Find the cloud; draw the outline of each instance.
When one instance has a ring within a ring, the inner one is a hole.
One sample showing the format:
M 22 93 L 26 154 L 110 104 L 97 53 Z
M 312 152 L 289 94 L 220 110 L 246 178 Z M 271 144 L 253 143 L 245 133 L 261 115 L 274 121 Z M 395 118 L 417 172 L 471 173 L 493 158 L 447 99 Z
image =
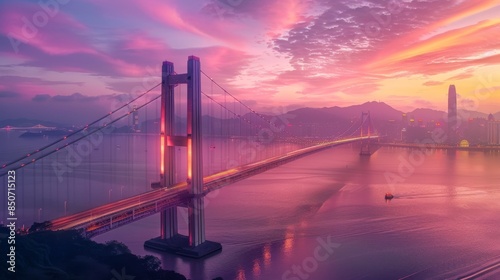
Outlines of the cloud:
M 20 97 L 20 94 L 16 92 L 8 91 L 0 91 L 0 98 L 16 98 Z
M 31 77 L 26 77 L 11 75 L 7 75 L 3 76 L 0 76 L 0 90 L 13 93 L 18 93 L 18 97 L 21 98 L 27 97 L 30 98 L 37 94 L 51 92 L 53 91 L 55 87 L 62 86 L 80 86 L 83 84 L 79 82 L 60 81 L 54 80 L 47 80 L 39 78 Z
M 453 0 L 413 0 L 391 1 L 365 0 L 290 0 L 286 5 L 280 0 L 227 0 L 191 1 L 134 0 L 117 3 L 96 0 L 80 3 L 73 2 L 65 6 L 29 39 L 23 33 L 23 16 L 29 19 L 41 9 L 36 2 L 24 0 L 0 5 L 0 56 L 4 75 L 0 77 L 0 91 L 18 92 L 21 98 L 33 103 L 62 104 L 85 102 L 94 92 L 131 94 L 151 88 L 149 81 L 159 82 L 161 62 L 165 60 L 173 62 L 177 73 L 185 73 L 187 56 L 195 55 L 201 58 L 202 70 L 233 94 L 244 100 L 256 100 L 256 106 L 268 106 L 292 104 L 323 105 L 326 101 L 337 104 L 365 99 L 384 98 L 393 90 L 399 90 L 401 81 L 408 77 L 418 86 L 438 86 L 448 77 L 452 80 L 467 79 L 477 74 L 480 67 L 498 65 L 500 61 L 500 36 L 500 20 L 493 16 L 485 16 L 484 12 L 497 12 L 499 7 L 485 11 L 498 4 L 498 0 L 459 1 Z M 408 96 L 418 93 L 411 87 L 398 102 L 408 106 L 411 102 Z M 17 53 L 10 43 L 11 38 L 22 42 Z M 203 90 L 209 93 L 212 83 L 203 77 Z M 64 78 L 78 83 L 64 83 Z M 88 9 L 95 11 L 91 14 L 82 12 Z M 479 21 L 483 17 L 491 20 Z
M 39 102 L 43 102 L 47 101 L 51 99 L 51 96 L 48 94 L 39 94 L 35 95 L 32 99 L 32 101 Z
M 425 86 L 432 86 L 441 85 L 445 82 L 437 81 L 427 81 L 422 84 Z
M 309 17 L 295 24 L 289 31 L 273 41 L 274 48 L 279 52 L 289 55 L 292 66 L 296 68 L 308 68 L 310 72 L 330 72 L 336 68 L 357 71 L 361 74 L 366 73 L 376 73 L 393 74 L 403 71 L 413 74 L 436 74 L 474 65 L 480 65 L 487 61 L 491 64 L 495 63 L 494 59 L 480 61 L 471 57 L 500 46 L 500 40 L 491 36 L 500 27 L 495 19 L 448 31 L 429 37 L 439 27 L 470 14 L 471 10 L 483 10 L 494 5 L 492 1 L 463 2 L 434 0 L 398 2 L 399 6 L 391 7 L 378 1 L 366 1 L 322 1 L 325 10 L 317 16 Z M 460 59 L 470 55 L 471 59 Z M 427 34 L 427 39 L 423 38 Z
M 268 34 L 276 35 L 290 27 L 297 22 L 305 19 L 307 11 L 311 8 L 313 1 L 289 0 L 284 6 L 282 1 L 276 0 L 252 0 L 254 1 L 244 0 L 231 1 L 223 0 L 211 0 L 208 5 L 214 5 L 215 15 L 219 17 L 229 14 L 238 17 L 248 17 L 253 19 L 257 22 L 261 22 L 266 29 Z
M 2 12 L 2 17 L 0 17 L 0 33 L 8 37 L 11 46 L 11 50 L 13 54 L 21 53 L 25 50 L 23 44 L 30 45 L 48 54 L 68 54 L 77 52 L 94 53 L 95 51 L 90 42 L 90 36 L 88 28 L 66 13 L 60 7 L 56 11 L 48 13 L 35 3 L 17 2 L 11 3 L 4 3 L 0 5 Z
M 459 74 L 446 79 L 445 81 L 453 81 L 458 80 L 465 79 L 469 78 L 474 77 L 474 74 L 472 70 L 469 70 Z
M 459 69 L 466 69 L 473 66 L 493 65 L 498 62 L 498 58 L 494 55 L 484 55 L 492 50 L 500 47 L 500 38 L 493 38 L 491 35 L 500 31 L 500 19 L 482 21 L 472 25 L 447 31 L 427 39 L 416 42 L 406 47 L 388 54 L 383 58 L 368 64 L 365 68 L 374 71 L 396 72 L 402 69 L 409 73 L 428 74 L 426 75 L 438 74 Z

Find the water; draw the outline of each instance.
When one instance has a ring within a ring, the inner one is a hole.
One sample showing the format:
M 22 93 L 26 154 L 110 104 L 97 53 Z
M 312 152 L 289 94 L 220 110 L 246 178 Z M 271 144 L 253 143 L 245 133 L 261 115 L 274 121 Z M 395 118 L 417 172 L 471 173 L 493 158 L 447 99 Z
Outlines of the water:
M 456 278 L 500 260 L 500 226 L 498 222 L 500 193 L 498 165 L 500 155 L 477 152 L 454 152 L 438 150 L 419 159 L 408 149 L 382 148 L 370 157 L 360 157 L 356 147 L 344 146 L 327 150 L 295 161 L 214 192 L 206 197 L 206 239 L 222 243 L 223 252 L 203 260 L 193 260 L 143 249 L 143 241 L 159 235 L 159 216 L 156 215 L 96 237 L 96 241 L 118 240 L 124 243 L 136 254 L 151 254 L 160 257 L 164 268 L 177 271 L 192 279 L 211 279 L 218 276 L 229 279 L 401 279 Z M 91 194 L 93 200 L 107 201 L 106 184 L 123 184 L 123 173 L 110 182 L 94 180 L 102 189 Z M 185 210 L 179 209 L 180 231 L 186 233 Z M 115 138 L 111 144 L 120 145 L 126 158 L 126 144 Z M 396 196 L 392 201 L 385 201 L 383 197 L 388 190 Z M 389 172 L 392 178 L 398 178 L 398 182 L 392 186 L 386 182 Z M 113 189 L 111 198 L 116 199 L 118 189 Z M 37 205 L 29 212 L 36 216 Z M 124 163 L 116 169 L 129 167 Z M 74 185 L 89 184 L 77 181 Z M 126 186 L 126 195 L 132 195 Z M 134 147 L 145 145 L 141 142 Z
M 354 147 L 339 147 L 304 158 L 224 188 L 209 198 L 206 214 L 207 239 L 222 242 L 223 252 L 205 260 L 192 260 L 148 251 L 143 248 L 143 240 L 158 235 L 158 216 L 152 217 L 130 226 L 99 236 L 96 240 L 104 241 L 117 238 L 139 254 L 153 254 L 161 258 L 164 268 L 178 271 L 193 279 L 211 279 L 218 276 L 228 279 L 396 279 L 407 277 L 412 279 L 453 278 L 500 260 L 500 226 L 498 222 L 500 192 L 498 166 L 499 154 L 435 151 L 402 182 L 391 187 L 387 184 L 385 172 L 398 173 L 399 157 L 409 158 L 410 150 L 382 148 L 369 158 L 361 158 Z M 330 255 L 322 248 L 319 239 L 339 244 Z M 394 192 L 395 198 L 386 202 L 383 198 L 386 191 Z M 320 258 L 315 257 L 315 250 L 319 250 Z M 294 272 L 294 266 L 301 269 Z

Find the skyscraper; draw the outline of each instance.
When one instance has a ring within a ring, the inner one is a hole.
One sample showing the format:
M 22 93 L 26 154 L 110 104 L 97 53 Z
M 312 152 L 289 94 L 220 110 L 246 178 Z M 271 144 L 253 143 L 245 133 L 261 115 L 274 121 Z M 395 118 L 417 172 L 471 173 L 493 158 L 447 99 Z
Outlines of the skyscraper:
M 500 122 L 495 120 L 494 116 L 491 113 L 488 117 L 487 128 L 487 143 L 490 145 L 500 145 Z
M 456 145 L 457 143 L 457 98 L 455 85 L 451 85 L 449 86 L 448 97 L 448 143 L 451 145 Z

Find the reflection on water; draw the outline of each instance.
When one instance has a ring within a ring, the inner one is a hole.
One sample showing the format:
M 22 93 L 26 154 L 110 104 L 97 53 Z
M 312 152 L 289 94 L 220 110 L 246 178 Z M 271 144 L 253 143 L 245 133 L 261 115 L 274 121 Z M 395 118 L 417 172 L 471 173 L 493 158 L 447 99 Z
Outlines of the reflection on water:
M 236 279 L 241 280 L 246 280 L 245 271 L 241 268 L 239 268 L 237 274 Z
M 262 257 L 265 268 L 269 267 L 271 264 L 271 254 L 270 245 L 271 244 L 267 243 L 264 245 Z
M 253 262 L 252 275 L 253 273 L 254 278 L 258 278 L 260 276 L 261 270 L 259 262 L 258 258 L 257 260 L 256 258 Z
M 288 256 L 292 253 L 293 246 L 294 242 L 294 232 L 292 227 L 288 227 L 286 232 L 285 235 L 283 244 L 282 249 L 283 255 Z

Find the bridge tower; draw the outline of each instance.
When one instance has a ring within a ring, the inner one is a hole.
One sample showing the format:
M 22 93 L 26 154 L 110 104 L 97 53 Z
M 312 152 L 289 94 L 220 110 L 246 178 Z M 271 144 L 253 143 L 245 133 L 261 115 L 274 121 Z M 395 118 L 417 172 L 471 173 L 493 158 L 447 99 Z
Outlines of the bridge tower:
M 188 214 L 188 237 L 178 234 L 177 207 L 173 207 L 161 212 L 160 219 L 160 237 L 154 238 L 145 242 L 145 247 L 169 252 L 196 258 L 202 257 L 222 249 L 221 244 L 205 240 L 204 208 L 202 150 L 202 137 L 201 88 L 201 71 L 199 57 L 189 56 L 187 65 L 188 70 L 186 74 L 175 74 L 173 62 L 163 61 L 162 68 L 161 111 L 160 150 L 160 182 L 152 185 L 154 187 L 162 187 L 169 188 L 175 184 L 175 146 L 187 146 L 187 182 L 190 195 L 187 202 Z M 175 102 L 174 87 L 179 84 L 187 84 L 187 135 L 179 136 L 174 133 Z
M 360 137 L 363 137 L 370 136 L 374 133 L 373 127 L 371 121 L 370 113 L 369 111 L 367 112 L 362 112 L 361 116 L 361 120 Z M 371 139 L 361 140 L 361 146 L 360 155 L 363 156 L 370 156 L 375 150 L 372 144 L 372 140 Z

